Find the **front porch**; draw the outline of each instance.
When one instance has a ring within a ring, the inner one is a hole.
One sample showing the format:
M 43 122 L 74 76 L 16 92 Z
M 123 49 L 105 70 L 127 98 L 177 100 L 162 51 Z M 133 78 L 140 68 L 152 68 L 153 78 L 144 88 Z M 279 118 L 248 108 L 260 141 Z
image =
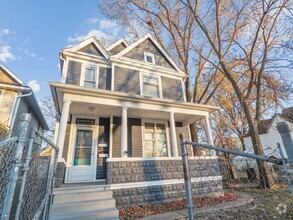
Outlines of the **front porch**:
M 209 122 L 209 113 L 215 111 L 216 107 L 194 104 L 183 102 L 177 102 L 155 98 L 147 98 L 139 96 L 132 96 L 121 93 L 96 89 L 82 88 L 79 87 L 79 91 L 75 90 L 73 86 L 56 83 L 55 88 L 57 89 L 55 100 L 60 100 L 56 104 L 62 112 L 58 129 L 56 129 L 55 140 L 58 146 L 60 146 L 59 161 L 64 163 L 66 171 L 65 182 L 75 182 L 96 181 L 108 179 L 106 173 L 107 161 L 117 158 L 124 158 L 126 161 L 132 158 L 137 158 L 154 159 L 158 158 L 163 159 L 177 158 L 180 156 L 179 139 L 179 133 L 184 133 L 185 140 L 190 140 L 190 135 L 189 124 L 201 119 L 205 120 L 208 138 L 212 145 L 212 137 Z

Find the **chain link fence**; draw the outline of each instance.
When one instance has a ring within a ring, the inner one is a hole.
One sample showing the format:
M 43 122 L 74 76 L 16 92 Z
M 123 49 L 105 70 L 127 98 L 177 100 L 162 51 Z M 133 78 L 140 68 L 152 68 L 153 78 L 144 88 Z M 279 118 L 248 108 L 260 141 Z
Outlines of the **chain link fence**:
M 233 150 L 215 147 L 214 146 L 182 141 L 183 168 L 185 176 L 185 180 L 186 200 L 183 201 L 187 204 L 188 215 L 189 219 L 289 219 L 293 219 L 292 174 L 290 167 L 289 160 L 285 159 L 280 146 L 270 149 L 268 154 L 264 156 L 254 154 L 253 149 L 248 149 L 244 152 L 238 152 Z M 195 157 L 188 153 L 193 148 L 202 148 L 210 151 L 207 156 Z M 203 161 L 198 164 L 198 160 Z
M 5 141 L 0 141 L 0 214 L 1 220 L 12 219 L 32 220 L 33 219 L 48 219 L 48 212 L 52 199 L 51 197 L 54 183 L 54 175 L 56 168 L 58 151 L 58 147 L 57 147 L 43 136 L 36 128 L 29 128 L 30 114 L 23 114 L 19 130 L 19 136 Z M 52 154 L 43 156 L 42 152 L 49 147 L 53 149 Z M 46 147 L 41 148 L 46 144 Z

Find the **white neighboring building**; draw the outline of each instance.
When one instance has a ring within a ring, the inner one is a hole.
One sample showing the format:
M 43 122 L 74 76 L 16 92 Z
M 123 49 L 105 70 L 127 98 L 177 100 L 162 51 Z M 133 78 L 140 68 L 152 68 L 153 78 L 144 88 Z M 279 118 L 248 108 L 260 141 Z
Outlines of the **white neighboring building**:
M 285 149 L 280 135 L 277 129 L 277 122 L 286 122 L 292 126 L 293 126 L 293 107 L 283 109 L 282 114 L 275 114 L 272 118 L 261 121 L 259 127 L 259 132 L 265 155 L 268 156 L 272 156 L 279 157 L 279 153 L 277 149 L 277 143 L 280 143 L 284 155 L 287 159 L 287 154 Z M 256 161 L 252 159 L 246 159 L 242 157 L 234 157 L 233 161 L 237 168 L 237 169 L 241 169 L 247 166 L 247 162 L 250 167 L 256 167 Z M 246 148 L 245 152 L 254 153 L 253 146 L 251 138 L 248 134 L 244 139 L 244 141 Z M 293 136 L 293 131 L 292 134 Z

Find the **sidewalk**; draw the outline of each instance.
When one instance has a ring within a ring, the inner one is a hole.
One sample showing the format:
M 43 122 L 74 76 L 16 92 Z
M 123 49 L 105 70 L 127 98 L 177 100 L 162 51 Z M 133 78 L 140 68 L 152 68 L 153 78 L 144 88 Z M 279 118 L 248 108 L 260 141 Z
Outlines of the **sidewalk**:
M 238 194 L 238 198 L 236 201 L 230 202 L 225 203 L 210 207 L 207 207 L 196 209 L 196 213 L 200 213 L 207 212 L 217 211 L 222 209 L 233 208 L 247 204 L 252 202 L 253 201 L 253 197 L 245 193 L 236 193 Z M 185 210 L 175 211 L 165 213 L 151 216 L 146 216 L 148 217 L 141 218 L 141 220 L 179 220 L 188 219 L 188 214 L 186 208 Z

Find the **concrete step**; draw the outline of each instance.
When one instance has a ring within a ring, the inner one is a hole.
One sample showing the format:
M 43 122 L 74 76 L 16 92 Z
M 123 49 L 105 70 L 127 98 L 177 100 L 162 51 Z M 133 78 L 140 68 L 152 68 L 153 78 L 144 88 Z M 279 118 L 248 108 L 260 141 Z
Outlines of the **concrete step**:
M 99 187 L 85 187 L 75 188 L 75 187 L 59 189 L 54 189 L 54 193 L 55 195 L 64 194 L 81 193 L 93 193 L 103 191 L 110 191 L 110 187 L 109 186 L 105 186 L 101 187 L 101 186 Z
M 107 220 L 119 220 L 119 211 L 115 208 L 110 208 L 106 209 L 106 208 L 103 210 L 83 211 L 66 213 L 61 213 L 57 214 L 52 212 L 50 216 L 50 220 L 62 220 L 60 219 L 69 220 L 81 220 L 79 219 L 88 220 L 94 220 L 98 219 Z
M 93 211 L 102 210 L 106 208 L 115 208 L 115 201 L 113 198 L 109 198 L 107 199 L 93 200 L 87 201 L 77 202 L 79 201 L 74 202 L 66 203 L 53 204 L 51 208 L 52 213 L 56 214 L 63 213 L 69 213 L 83 211 Z
M 53 203 L 56 204 L 65 203 L 69 202 L 67 203 L 78 201 L 80 202 L 85 201 L 96 200 L 103 199 L 112 198 L 113 194 L 113 192 L 111 191 L 99 191 L 95 192 L 83 192 L 67 193 L 63 193 L 55 194 L 54 197 Z

